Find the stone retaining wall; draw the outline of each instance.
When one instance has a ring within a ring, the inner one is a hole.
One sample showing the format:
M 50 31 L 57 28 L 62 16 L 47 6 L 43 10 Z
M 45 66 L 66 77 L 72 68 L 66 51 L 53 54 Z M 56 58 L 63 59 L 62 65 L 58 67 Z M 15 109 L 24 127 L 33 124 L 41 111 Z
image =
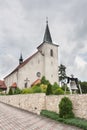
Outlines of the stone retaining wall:
M 13 106 L 27 110 L 34 113 L 40 114 L 40 111 L 43 109 L 49 110 L 57 112 L 59 112 L 59 108 L 58 105 L 60 101 L 65 95 L 55 96 L 56 95 L 51 96 L 47 96 L 44 94 L 27 94 L 25 95 L 20 95 L 4 96 L 0 96 L 0 101 Z M 78 117 L 87 119 L 87 94 L 80 95 L 76 95 L 75 94 L 71 95 L 67 95 L 65 96 L 69 97 L 73 104 L 73 110 L 76 116 Z
M 87 119 L 87 93 L 86 95 L 82 94 L 84 95 L 66 95 L 66 97 L 67 97 L 72 101 L 73 105 L 73 111 L 76 117 L 77 116 L 78 117 Z M 59 112 L 59 106 L 58 108 L 59 103 L 64 96 L 65 95 L 61 95 L 59 96 L 46 96 L 46 109 L 49 110 L 57 112 Z
M 13 106 L 24 109 L 25 110 L 27 110 L 34 113 L 40 114 L 40 111 L 43 109 L 45 109 L 45 94 L 25 94 L 23 95 L 19 95 L 5 96 L 0 96 L 0 101 Z

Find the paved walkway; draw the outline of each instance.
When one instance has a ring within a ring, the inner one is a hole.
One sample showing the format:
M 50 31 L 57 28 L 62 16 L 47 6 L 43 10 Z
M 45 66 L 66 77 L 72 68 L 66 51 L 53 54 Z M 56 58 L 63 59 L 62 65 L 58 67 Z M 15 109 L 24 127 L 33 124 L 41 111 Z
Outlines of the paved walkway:
M 2 103 L 0 103 L 0 130 L 81 130 L 75 127 L 65 125 L 54 121 L 47 118 L 46 118 L 39 116 L 36 115 L 22 110 L 14 108 L 10 106 L 6 105 Z

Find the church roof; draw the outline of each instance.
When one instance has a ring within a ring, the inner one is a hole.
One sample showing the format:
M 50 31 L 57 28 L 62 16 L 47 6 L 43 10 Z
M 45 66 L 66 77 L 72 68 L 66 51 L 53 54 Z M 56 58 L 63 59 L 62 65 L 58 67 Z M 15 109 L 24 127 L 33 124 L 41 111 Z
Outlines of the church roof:
M 46 42 L 52 44 L 52 40 L 49 28 L 48 23 L 48 21 L 46 21 L 46 27 L 44 36 L 43 41 L 44 42 Z
M 34 81 L 31 86 L 37 85 L 38 84 L 42 82 L 40 81 L 42 80 L 38 79 Z
M 11 88 L 17 88 L 17 83 L 15 81 L 11 86 Z
M 7 88 L 4 81 L 2 80 L 0 80 L 0 89 L 7 89 Z
M 47 19 L 46 23 L 46 27 L 44 36 L 43 41 L 37 48 L 37 49 L 43 45 L 44 43 L 48 43 L 53 45 L 56 46 L 60 46 L 58 45 L 53 43 L 52 40 L 49 28 L 48 21 Z
M 39 52 L 37 50 L 37 52 L 33 54 L 33 55 L 28 58 L 23 62 L 16 67 L 11 73 L 7 75 L 4 79 L 11 75 L 12 74 L 16 72 L 25 65 Z

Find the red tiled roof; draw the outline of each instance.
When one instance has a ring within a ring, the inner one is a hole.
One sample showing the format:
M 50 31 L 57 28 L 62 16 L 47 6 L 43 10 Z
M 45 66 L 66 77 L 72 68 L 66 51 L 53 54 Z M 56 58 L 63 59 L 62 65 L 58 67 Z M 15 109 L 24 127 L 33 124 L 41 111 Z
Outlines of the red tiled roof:
M 12 74 L 17 71 L 29 62 L 38 52 L 38 51 L 24 61 L 23 63 L 18 65 L 11 73 L 7 75 L 4 79 L 11 75 Z
M 11 86 L 11 88 L 17 88 L 17 83 L 15 81 Z
M 42 80 L 38 79 L 37 80 L 33 82 L 31 86 L 37 85 L 38 84 L 42 82 L 40 81 Z
M 4 81 L 2 80 L 0 80 L 0 89 L 7 89 L 7 88 Z

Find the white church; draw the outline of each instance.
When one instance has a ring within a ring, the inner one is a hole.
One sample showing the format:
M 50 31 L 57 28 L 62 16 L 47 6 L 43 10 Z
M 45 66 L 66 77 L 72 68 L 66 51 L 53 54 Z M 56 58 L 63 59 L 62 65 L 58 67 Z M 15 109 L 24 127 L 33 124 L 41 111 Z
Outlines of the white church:
M 55 82 L 59 83 L 58 82 L 58 45 L 54 44 L 53 44 L 50 32 L 49 30 L 48 21 L 46 21 L 46 27 L 44 36 L 43 41 L 37 48 L 37 52 L 35 53 L 24 61 L 23 62 L 22 54 L 20 55 L 19 64 L 11 73 L 4 78 L 5 83 L 8 89 L 11 85 L 12 87 L 12 84 L 16 83 L 18 87 L 22 89 L 22 88 L 26 88 L 31 86 L 32 84 L 33 83 L 39 79 L 41 79 L 43 75 L 44 76 L 45 76 L 47 80 L 49 80 L 52 85 Z

